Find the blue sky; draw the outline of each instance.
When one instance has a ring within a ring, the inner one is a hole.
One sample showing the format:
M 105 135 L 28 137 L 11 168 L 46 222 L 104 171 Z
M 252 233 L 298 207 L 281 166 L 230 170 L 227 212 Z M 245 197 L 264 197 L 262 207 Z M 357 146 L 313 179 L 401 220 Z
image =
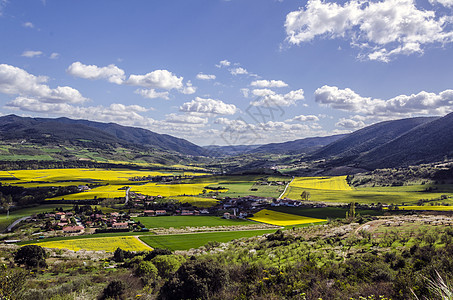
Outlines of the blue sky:
M 184 138 L 201 145 L 259 144 L 349 132 L 380 121 L 418 116 L 445 115 L 453 108 L 453 59 L 452 44 L 453 0 L 413 1 L 409 0 L 351 1 L 240 0 L 116 1 L 0 0 L 0 113 L 39 117 L 65 117 L 115 123 L 139 127 Z

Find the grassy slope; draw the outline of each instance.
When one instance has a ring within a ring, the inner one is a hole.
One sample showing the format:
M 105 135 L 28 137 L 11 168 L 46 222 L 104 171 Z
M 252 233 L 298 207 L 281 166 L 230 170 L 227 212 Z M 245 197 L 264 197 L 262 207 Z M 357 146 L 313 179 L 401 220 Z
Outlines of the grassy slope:
M 187 250 L 193 248 L 197 248 L 206 244 L 211 241 L 221 242 L 225 242 L 244 237 L 249 237 L 275 232 L 275 230 L 255 230 L 251 231 L 244 231 L 222 232 L 207 233 L 187 234 L 170 235 L 148 236 L 141 236 L 140 239 L 152 247 L 157 248 L 164 248 L 172 250 Z
M 256 224 L 253 222 L 244 220 L 236 219 L 223 219 L 219 217 L 211 216 L 161 216 L 157 217 L 138 217 L 133 219 L 136 221 L 140 221 L 147 228 L 167 228 L 174 227 L 172 228 L 191 227 L 200 227 L 205 226 L 209 227 L 218 226 L 247 225 Z

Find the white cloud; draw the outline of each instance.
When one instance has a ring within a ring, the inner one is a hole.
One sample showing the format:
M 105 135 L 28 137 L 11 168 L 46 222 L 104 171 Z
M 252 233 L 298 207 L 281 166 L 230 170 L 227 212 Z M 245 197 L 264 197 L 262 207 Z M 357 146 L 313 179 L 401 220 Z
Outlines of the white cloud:
M 151 99 L 160 98 L 168 100 L 169 98 L 169 92 L 158 92 L 154 89 L 137 89 L 135 92 L 135 93 L 140 95 L 145 98 Z
M 340 89 L 334 86 L 324 86 L 315 90 L 315 98 L 316 102 L 329 106 L 333 108 L 351 112 L 359 113 L 370 116 L 377 116 L 410 117 L 416 115 L 442 115 L 450 112 L 453 107 L 453 90 L 446 90 L 438 94 L 422 91 L 417 94 L 407 95 L 400 95 L 387 100 L 378 99 L 374 99 L 367 97 L 362 97 L 350 89 Z
M 41 76 L 35 76 L 22 69 L 6 64 L 0 64 L 0 92 L 5 94 L 18 95 L 24 97 L 34 98 L 43 103 L 81 103 L 87 101 L 88 99 L 83 97 L 77 90 L 67 86 L 59 87 L 52 89 L 47 85 L 43 84 L 48 81 L 47 77 Z
M 251 91 L 253 95 L 259 97 L 250 103 L 251 105 L 258 106 L 286 106 L 295 105 L 297 100 L 304 100 L 304 93 L 303 89 L 295 90 L 291 91 L 286 94 L 279 94 L 269 89 L 255 89 Z
M 27 50 L 29 51 L 24 51 L 21 55 L 21 56 L 30 58 L 37 57 L 41 56 L 43 53 L 42 51 L 37 51 Z
M 196 116 L 183 114 L 184 115 L 170 114 L 166 116 L 165 122 L 170 123 L 176 123 L 195 124 L 205 124 L 209 121 L 207 120 L 209 119 Z
M 54 52 L 48 57 L 51 59 L 55 59 L 59 58 L 60 54 L 55 52 Z
M 231 62 L 227 60 L 223 60 L 221 61 L 220 61 L 218 65 L 215 66 L 219 68 L 223 67 L 227 67 L 231 65 Z
M 244 75 L 248 74 L 248 71 L 245 69 L 241 67 L 237 67 L 237 68 L 230 69 L 230 73 L 235 76 L 238 75 Z
M 191 81 L 189 81 L 185 84 L 187 85 L 181 90 L 180 91 L 181 93 L 186 94 L 194 94 L 196 92 L 197 88 L 192 85 Z
M 18 97 L 5 105 L 6 108 L 16 110 L 57 115 L 61 115 L 72 118 L 80 118 L 98 121 L 119 123 L 125 125 L 136 125 L 145 126 L 149 124 L 149 120 L 141 115 L 140 113 L 148 111 L 149 109 L 136 105 L 127 105 L 114 103 L 109 106 L 90 106 L 88 107 L 76 106 L 65 103 L 43 103 L 36 99 L 24 97 Z
M 185 103 L 180 107 L 180 111 L 189 112 L 208 114 L 231 115 L 237 112 L 237 107 L 232 104 L 227 104 L 220 100 L 208 99 L 197 97 L 193 100 Z
M 256 80 L 251 83 L 251 86 L 263 88 L 284 87 L 286 87 L 289 85 L 284 82 L 280 80 Z
M 127 83 L 131 85 L 140 86 L 148 88 L 157 88 L 169 90 L 174 89 L 183 89 L 183 77 L 178 77 L 169 71 L 167 70 L 156 70 L 151 72 L 144 75 L 130 75 Z
M 216 76 L 211 74 L 206 74 L 200 73 L 198 74 L 197 74 L 196 78 L 200 80 L 212 80 L 216 79 Z
M 94 80 L 101 79 L 107 79 L 110 83 L 122 84 L 125 79 L 125 71 L 112 64 L 105 67 L 99 67 L 95 65 L 86 65 L 79 62 L 74 62 L 68 67 L 67 72 L 72 75 L 81 78 Z
M 240 90 L 242 94 L 245 98 L 248 98 L 250 94 L 250 90 L 247 88 L 244 88 L 240 89 Z
M 355 120 L 351 118 L 350 119 L 346 118 L 340 118 L 338 122 L 335 125 L 335 126 L 353 130 L 359 129 L 364 127 L 367 125 L 361 120 Z
M 300 115 L 286 121 L 291 122 L 315 122 L 319 121 L 319 118 L 317 116 L 313 115 Z
M 30 29 L 34 28 L 34 24 L 31 22 L 25 22 L 24 24 L 23 22 L 23 27 L 28 28 L 32 28 Z
M 423 46 L 434 43 L 441 45 L 452 42 L 453 34 L 449 25 L 452 16 L 438 16 L 435 11 L 416 8 L 414 0 L 385 0 L 378 2 L 367 0 L 362 1 L 351 0 L 342 5 L 335 3 L 323 2 L 319 0 L 309 0 L 304 8 L 288 13 L 285 25 L 287 36 L 287 41 L 291 44 L 299 44 L 311 41 L 317 37 L 333 39 L 337 38 L 348 39 L 352 45 L 360 48 L 362 52 L 359 57 L 373 60 L 377 60 L 386 62 L 396 55 L 404 54 L 423 53 Z M 442 0 L 446 3 L 452 1 Z
M 429 0 L 429 2 L 433 5 L 439 4 L 446 7 L 450 8 L 453 7 L 453 0 Z

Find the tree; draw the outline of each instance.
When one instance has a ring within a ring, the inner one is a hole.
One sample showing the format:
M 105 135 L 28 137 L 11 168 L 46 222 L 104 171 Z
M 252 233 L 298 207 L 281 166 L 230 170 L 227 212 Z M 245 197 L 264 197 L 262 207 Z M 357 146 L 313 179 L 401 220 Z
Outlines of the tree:
M 111 282 L 110 282 L 108 286 L 104 289 L 103 294 L 101 299 L 124 299 L 124 293 L 126 288 L 126 284 L 123 281 L 119 280 L 115 280 Z
M 181 261 L 179 260 L 174 256 L 166 255 L 159 255 L 152 259 L 151 261 L 156 267 L 158 271 L 159 276 L 166 278 L 168 277 L 177 271 L 181 264 Z
M 27 245 L 20 248 L 16 253 L 14 258 L 15 262 L 19 265 L 24 265 L 31 268 L 37 267 L 38 268 L 43 268 L 47 267 L 46 260 L 47 254 L 43 248 L 37 245 Z
M 207 261 L 190 260 L 181 266 L 175 274 L 172 279 L 166 282 L 160 291 L 159 297 L 164 300 L 171 299 L 209 299 L 213 294 L 222 290 L 227 283 L 227 272 L 217 263 L 211 260 Z
M 308 201 L 308 200 L 310 197 L 310 192 L 304 190 L 301 194 L 300 197 L 301 195 L 302 200 Z

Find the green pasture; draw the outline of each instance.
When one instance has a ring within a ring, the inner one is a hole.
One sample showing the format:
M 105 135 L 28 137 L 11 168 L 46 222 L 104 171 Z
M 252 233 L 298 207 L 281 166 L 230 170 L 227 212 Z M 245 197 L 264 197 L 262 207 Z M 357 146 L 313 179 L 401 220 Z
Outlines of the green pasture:
M 236 239 L 247 237 L 251 237 L 275 232 L 275 230 L 254 230 L 250 231 L 241 231 L 219 232 L 200 233 L 190 234 L 167 235 L 141 236 L 139 238 L 148 245 L 154 248 L 163 248 L 171 250 L 187 250 L 200 247 L 207 244 L 209 242 L 227 242 Z
M 136 221 L 140 221 L 146 228 L 167 228 L 174 227 L 172 228 L 193 227 L 202 227 L 225 226 L 240 225 L 245 226 L 257 223 L 245 220 L 237 219 L 224 219 L 220 217 L 212 216 L 156 216 L 154 217 L 142 217 L 132 218 Z
M 315 218 L 325 219 L 330 218 L 332 219 L 337 218 L 344 218 L 349 210 L 349 208 L 345 207 L 332 207 L 316 208 L 294 207 L 273 207 L 269 209 L 271 210 L 291 214 L 310 217 Z M 383 215 L 385 212 L 377 210 L 366 210 L 356 209 L 356 214 L 365 215 L 370 215 L 374 216 Z
M 0 232 L 6 230 L 7 226 L 14 222 L 14 221 L 23 217 L 29 216 L 40 213 L 49 212 L 53 211 L 56 208 L 63 207 L 63 209 L 70 208 L 74 207 L 72 205 L 62 204 L 47 204 L 13 211 L 11 211 L 8 217 L 5 213 L 0 215 Z
M 375 203 L 392 204 L 414 204 L 421 199 L 428 199 L 428 200 L 440 198 L 442 195 L 453 196 L 453 190 L 452 185 L 438 185 L 430 192 L 425 192 L 425 189 L 429 187 L 425 185 L 415 185 L 411 186 L 391 187 L 375 187 L 357 188 L 354 190 L 346 190 L 342 191 L 336 190 L 332 190 L 310 189 L 290 186 L 285 196 L 294 200 L 302 200 L 301 195 L 304 190 L 310 193 L 309 201 L 326 202 L 346 203 L 355 202 L 367 204 Z M 446 202 L 451 202 L 451 200 L 446 200 Z

